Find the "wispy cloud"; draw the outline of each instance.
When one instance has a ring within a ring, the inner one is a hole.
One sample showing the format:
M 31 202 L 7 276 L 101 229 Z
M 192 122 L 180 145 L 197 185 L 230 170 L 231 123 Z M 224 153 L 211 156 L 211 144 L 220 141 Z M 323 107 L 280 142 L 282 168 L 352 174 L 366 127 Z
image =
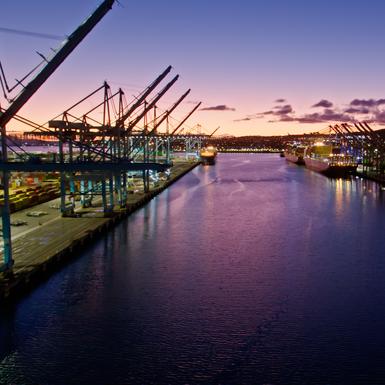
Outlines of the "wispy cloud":
M 377 111 L 368 119 L 366 120 L 369 122 L 383 124 L 385 123 L 385 111 L 383 110 L 381 111 Z
M 249 117 L 246 117 L 244 118 L 232 120 L 235 122 L 249 121 L 253 119 Z
M 269 122 L 273 123 L 282 122 L 293 122 L 306 124 L 321 123 L 348 122 L 356 122 L 362 120 L 372 123 L 385 124 L 385 98 L 381 99 L 362 99 L 356 98 L 349 102 L 347 107 L 343 106 L 340 107 L 336 106 L 330 101 L 326 99 L 322 99 L 317 103 L 311 106 L 311 108 L 321 108 L 320 111 L 301 114 L 297 114 L 291 104 L 281 104 L 273 106 L 270 110 L 250 115 L 246 115 L 246 117 L 234 120 L 234 122 L 241 122 L 261 118 L 265 118 Z M 277 99 L 275 103 L 285 100 L 283 99 Z
M 205 107 L 200 109 L 200 111 L 235 111 L 235 108 L 228 107 L 227 105 L 216 105 L 218 106 Z
M 368 108 L 364 107 L 357 108 L 353 107 L 350 107 L 346 109 L 345 108 L 344 112 L 350 114 L 367 114 L 371 111 Z
M 288 104 L 283 106 L 278 106 L 274 107 L 275 110 L 273 114 L 276 115 L 280 116 L 282 115 L 286 115 L 290 113 L 294 112 L 292 106 Z
M 274 106 L 273 109 L 264 112 L 246 116 L 246 117 L 238 119 L 235 119 L 234 122 L 251 121 L 249 120 L 255 119 L 259 119 L 268 116 L 276 117 L 279 121 L 283 121 L 283 119 L 288 119 L 290 118 L 286 116 L 293 112 L 294 112 L 292 106 L 288 104 L 284 105 Z M 277 99 L 280 100 L 284 100 L 282 99 Z
M 286 99 L 280 98 L 281 99 L 277 99 L 276 98 L 275 103 L 285 103 L 286 101 Z
M 333 105 L 333 103 L 325 99 L 322 99 L 322 100 L 312 106 L 312 108 L 319 107 L 327 108 L 331 108 Z
M 377 107 L 385 104 L 385 99 L 355 99 L 350 102 L 351 107 L 352 106 L 356 106 L 373 107 Z
M 319 123 L 326 122 L 324 123 L 335 122 L 350 122 L 355 120 L 351 115 L 330 109 L 324 109 L 323 113 L 318 113 L 306 114 L 302 116 L 296 117 L 293 120 L 299 123 Z

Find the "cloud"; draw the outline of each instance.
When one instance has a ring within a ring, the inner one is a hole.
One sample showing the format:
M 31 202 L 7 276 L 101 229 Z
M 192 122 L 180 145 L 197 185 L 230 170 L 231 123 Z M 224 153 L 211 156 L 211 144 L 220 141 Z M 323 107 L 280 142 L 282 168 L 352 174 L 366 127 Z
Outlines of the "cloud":
M 368 108 L 364 107 L 357 108 L 353 107 L 352 107 L 345 109 L 344 112 L 350 114 L 367 114 L 371 111 Z
M 296 121 L 300 123 L 308 123 L 337 122 L 350 122 L 355 120 L 351 115 L 330 109 L 325 108 L 322 113 L 318 113 L 306 114 L 300 117 L 296 117 Z
M 381 105 L 385 104 L 385 99 L 355 99 L 350 102 L 351 107 L 352 106 L 356 106 L 373 107 L 377 107 Z
M 295 121 L 295 118 L 286 114 L 284 114 L 280 116 L 279 121 L 282 122 L 290 122 Z
M 333 105 L 333 103 L 325 99 L 322 99 L 322 100 L 312 106 L 312 108 L 319 107 L 327 108 L 331 108 Z
M 257 116 L 262 117 L 265 115 L 271 115 L 275 114 L 275 111 L 271 110 L 267 111 L 261 113 L 258 113 Z
M 329 109 L 324 109 L 323 115 L 322 113 L 321 115 L 321 119 L 322 117 L 323 121 L 346 121 L 344 122 L 352 121 L 352 117 L 349 115 L 345 113 Z
M 269 116 L 275 117 L 268 121 L 270 122 L 274 122 L 281 121 L 279 122 L 288 121 L 293 121 L 293 117 L 288 114 L 294 113 L 294 111 L 291 105 L 289 104 L 285 104 L 287 105 L 280 106 L 276 106 L 271 110 L 266 111 L 252 115 L 249 115 L 244 118 L 234 120 L 234 122 L 248 121 L 253 119 L 257 119 Z M 277 99 L 280 100 L 284 100 L 282 99 Z
M 292 117 L 288 114 L 294 113 L 294 111 L 291 105 L 289 104 L 285 104 L 287 105 L 280 106 L 276 106 L 271 110 L 266 111 L 252 115 L 250 115 L 243 119 L 241 119 L 233 120 L 237 122 L 254 119 L 262 118 L 268 116 L 272 116 L 278 118 L 269 120 L 269 122 L 284 121 L 293 121 L 293 117 Z
M 347 107 L 334 107 L 334 104 L 328 100 L 322 99 L 310 108 L 322 108 L 316 112 L 312 112 L 301 114 L 296 114 L 291 104 L 280 105 L 276 105 L 269 110 L 251 115 L 247 115 L 242 118 L 233 121 L 237 122 L 248 121 L 259 118 L 265 118 L 269 123 L 286 122 L 291 122 L 303 124 L 308 124 L 323 123 L 327 124 L 340 122 L 343 123 L 349 122 L 353 123 L 363 120 L 372 123 L 385 124 L 385 99 L 360 99 L 356 98 L 349 103 Z M 275 103 L 281 102 L 285 99 L 277 99 Z
M 246 116 L 242 118 L 234 119 L 233 122 L 239 122 L 250 121 L 256 119 L 260 119 L 267 115 L 273 114 L 276 112 L 274 111 L 264 111 L 266 112 L 251 114 Z
M 341 112 L 337 110 L 326 108 L 321 112 L 311 113 L 306 114 L 297 116 L 291 105 L 288 104 L 283 106 L 277 106 L 272 110 L 264 112 L 259 114 L 260 118 L 261 117 L 273 116 L 268 122 L 286 122 L 309 123 L 326 123 L 338 121 L 341 122 L 348 122 L 355 121 L 354 117 L 345 112 Z
M 370 122 L 382 124 L 385 123 L 385 111 L 376 111 L 371 118 L 372 119 L 366 119 L 366 121 Z
M 292 106 L 288 104 L 283 106 L 279 106 L 273 107 L 276 109 L 275 114 L 276 115 L 286 115 L 290 113 L 294 112 Z
M 319 114 L 315 113 L 316 114 L 308 114 L 302 117 L 300 117 L 293 120 L 296 121 L 296 122 L 306 124 L 321 123 L 324 121 L 320 118 Z
M 200 111 L 235 111 L 235 108 L 232 108 L 225 105 L 218 105 L 216 106 L 201 108 Z
M 286 101 L 286 99 L 284 99 L 280 98 L 280 99 L 275 100 L 275 103 L 285 103 Z
M 244 118 L 232 120 L 235 122 L 249 121 L 253 119 L 249 117 L 246 117 Z

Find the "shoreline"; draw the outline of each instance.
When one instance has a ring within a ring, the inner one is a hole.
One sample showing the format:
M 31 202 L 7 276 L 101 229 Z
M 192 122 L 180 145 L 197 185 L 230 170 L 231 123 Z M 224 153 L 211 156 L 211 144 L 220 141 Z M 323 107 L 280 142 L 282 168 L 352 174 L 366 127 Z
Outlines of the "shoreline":
M 234 149 L 228 150 L 220 149 L 222 150 L 217 150 L 218 153 L 251 153 L 266 154 L 270 154 L 279 153 L 283 151 L 281 150 L 251 150 L 253 149 L 238 150 Z

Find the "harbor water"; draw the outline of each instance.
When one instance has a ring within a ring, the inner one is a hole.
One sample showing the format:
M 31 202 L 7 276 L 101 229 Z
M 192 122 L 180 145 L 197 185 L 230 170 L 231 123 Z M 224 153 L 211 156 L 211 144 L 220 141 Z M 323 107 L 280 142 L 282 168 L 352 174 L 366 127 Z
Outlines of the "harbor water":
M 87 248 L 81 255 L 16 303 L 0 307 L 0 385 L 135 384 L 330 384 L 385 384 L 385 337 L 383 330 L 385 315 L 385 193 L 378 184 L 358 178 L 332 179 L 287 162 L 277 154 L 219 154 L 216 166 L 199 166 Z

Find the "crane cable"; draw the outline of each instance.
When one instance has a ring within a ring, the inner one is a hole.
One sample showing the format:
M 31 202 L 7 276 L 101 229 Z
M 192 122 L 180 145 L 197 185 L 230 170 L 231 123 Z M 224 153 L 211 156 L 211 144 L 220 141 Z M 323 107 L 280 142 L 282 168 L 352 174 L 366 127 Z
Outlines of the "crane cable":
M 0 28 L 0 32 L 4 32 L 5 33 L 21 35 L 26 36 L 41 38 L 53 40 L 63 40 L 67 37 L 66 36 L 62 36 L 35 32 L 22 30 L 9 28 L 1 27 Z

